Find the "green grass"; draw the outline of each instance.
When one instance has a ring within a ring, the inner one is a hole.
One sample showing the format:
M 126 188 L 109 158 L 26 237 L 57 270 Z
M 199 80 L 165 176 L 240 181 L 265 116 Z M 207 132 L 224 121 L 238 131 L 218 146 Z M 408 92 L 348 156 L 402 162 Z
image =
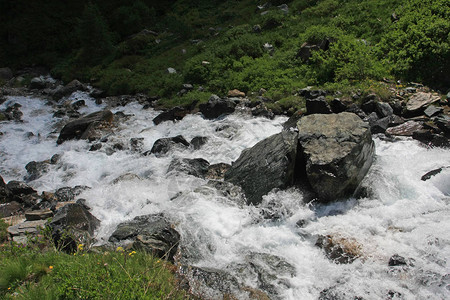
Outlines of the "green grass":
M 187 292 L 178 288 L 174 273 L 176 267 L 167 262 L 153 257 L 146 253 L 118 249 L 110 251 L 88 251 L 80 244 L 76 253 L 72 255 L 61 252 L 49 246 L 48 240 L 41 238 L 33 238 L 33 242 L 27 246 L 23 246 L 13 243 L 0 245 L 0 299 L 7 299 L 147 299 L 187 299 L 192 298 Z

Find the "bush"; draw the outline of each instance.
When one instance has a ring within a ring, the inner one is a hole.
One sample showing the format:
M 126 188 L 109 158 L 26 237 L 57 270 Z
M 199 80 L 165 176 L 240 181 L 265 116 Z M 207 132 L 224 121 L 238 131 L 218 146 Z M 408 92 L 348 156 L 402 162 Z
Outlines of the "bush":
M 392 24 L 390 29 L 380 43 L 380 58 L 387 57 L 388 63 L 392 65 L 392 72 L 397 75 L 406 79 L 419 81 L 439 87 L 446 87 L 450 86 L 450 76 L 448 71 L 450 67 L 450 6 L 448 0 L 426 0 L 422 1 L 414 0 L 408 0 L 404 6 L 396 12 L 399 17 L 398 21 Z
M 3 219 L 0 219 L 0 243 L 2 243 L 6 241 L 7 239 L 7 230 L 8 226 Z

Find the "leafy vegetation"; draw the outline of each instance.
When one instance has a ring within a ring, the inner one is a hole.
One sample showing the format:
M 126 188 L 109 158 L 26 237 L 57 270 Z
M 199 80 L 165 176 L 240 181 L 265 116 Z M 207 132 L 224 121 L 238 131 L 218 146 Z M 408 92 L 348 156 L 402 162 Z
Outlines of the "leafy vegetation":
M 173 265 L 142 252 L 128 251 L 120 247 L 112 251 L 97 249 L 85 249 L 85 245 L 79 244 L 77 252 L 71 255 L 56 250 L 45 236 L 32 238 L 28 246 L 13 243 L 0 245 L 0 299 L 7 299 L 165 299 L 188 299 L 192 297 L 179 288 L 173 274 L 176 269 Z
M 205 92 L 221 94 L 235 88 L 248 93 L 257 92 L 263 87 L 271 95 L 282 96 L 284 103 L 291 103 L 297 89 L 311 84 L 320 87 L 335 86 L 359 88 L 368 80 L 379 81 L 384 78 L 423 82 L 437 88 L 448 88 L 450 81 L 447 70 L 450 66 L 449 33 L 450 4 L 448 0 L 320 0 L 300 0 L 288 1 L 289 11 L 276 7 L 286 1 L 271 1 L 272 7 L 257 9 L 258 1 L 214 1 L 198 0 L 156 1 L 142 0 L 131 3 L 124 1 L 96 1 L 94 5 L 87 1 L 69 1 L 67 5 L 53 0 L 41 5 L 19 0 L 13 2 L 0 0 L 0 35 L 1 39 L 0 64 L 18 68 L 28 64 L 42 64 L 52 68 L 52 74 L 66 81 L 76 78 L 90 82 L 111 94 L 143 93 L 162 97 L 162 105 L 169 106 L 178 102 L 191 101 L 199 94 L 190 95 L 191 100 L 182 99 L 177 95 L 183 83 L 191 83 L 197 87 L 202 86 Z M 307 58 L 300 55 L 303 43 L 313 48 Z M 170 75 L 166 70 L 171 66 L 178 72 Z

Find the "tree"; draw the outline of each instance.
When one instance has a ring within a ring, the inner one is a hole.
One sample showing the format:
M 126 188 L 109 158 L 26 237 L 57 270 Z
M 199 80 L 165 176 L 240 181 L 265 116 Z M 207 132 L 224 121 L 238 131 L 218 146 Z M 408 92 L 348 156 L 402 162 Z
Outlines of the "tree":
M 106 23 L 98 8 L 95 4 L 88 3 L 85 8 L 79 23 L 79 39 L 82 47 L 80 55 L 81 62 L 91 65 L 98 64 L 111 54 L 113 50 L 111 33 L 109 31 Z

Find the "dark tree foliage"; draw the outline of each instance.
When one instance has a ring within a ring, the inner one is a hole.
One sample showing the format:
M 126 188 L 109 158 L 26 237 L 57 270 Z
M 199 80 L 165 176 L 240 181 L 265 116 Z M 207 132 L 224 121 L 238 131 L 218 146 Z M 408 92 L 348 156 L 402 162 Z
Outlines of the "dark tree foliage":
M 112 43 L 111 36 L 106 23 L 98 8 L 95 4 L 89 3 L 85 8 L 79 24 L 79 38 L 82 47 L 80 57 L 81 61 L 90 65 L 94 65 L 99 63 L 112 53 L 113 48 Z

